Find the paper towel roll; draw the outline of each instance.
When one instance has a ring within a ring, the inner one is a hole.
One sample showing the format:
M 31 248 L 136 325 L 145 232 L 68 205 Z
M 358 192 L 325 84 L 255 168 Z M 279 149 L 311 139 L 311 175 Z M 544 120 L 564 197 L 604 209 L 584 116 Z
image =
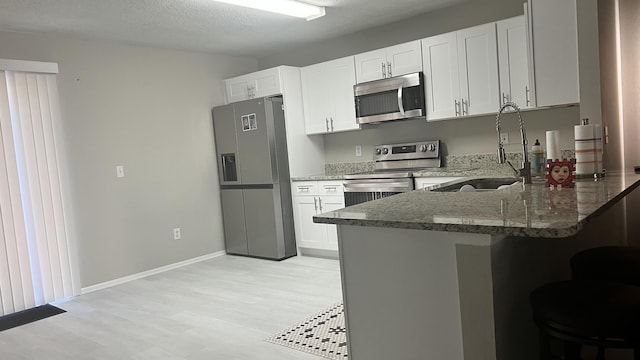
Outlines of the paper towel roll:
M 596 132 L 596 126 L 592 124 L 588 124 L 586 125 L 578 125 L 574 127 L 575 150 L 576 164 L 576 175 L 590 175 L 599 172 L 601 161 L 601 149 L 598 149 L 598 142 Z
M 559 130 L 552 130 L 550 131 L 546 131 L 546 138 L 547 154 L 545 158 L 555 160 L 561 160 L 562 158 L 561 153 L 559 147 Z

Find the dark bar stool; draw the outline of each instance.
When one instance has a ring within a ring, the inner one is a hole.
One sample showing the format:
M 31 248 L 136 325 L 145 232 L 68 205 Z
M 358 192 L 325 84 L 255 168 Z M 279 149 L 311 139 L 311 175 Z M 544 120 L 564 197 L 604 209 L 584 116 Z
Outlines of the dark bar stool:
M 551 339 L 556 338 L 564 341 L 564 359 L 569 360 L 580 360 L 581 345 L 598 346 L 598 360 L 604 360 L 604 348 L 634 349 L 634 360 L 640 360 L 640 287 L 628 284 L 594 280 L 570 280 L 547 284 L 533 291 L 530 296 L 530 301 L 533 311 L 533 318 L 540 331 L 540 351 L 542 360 L 554 359 L 551 353 Z
M 598 280 L 604 280 L 625 283 L 640 286 L 640 248 L 625 246 L 605 246 L 584 250 L 572 256 L 570 263 L 573 279 Z

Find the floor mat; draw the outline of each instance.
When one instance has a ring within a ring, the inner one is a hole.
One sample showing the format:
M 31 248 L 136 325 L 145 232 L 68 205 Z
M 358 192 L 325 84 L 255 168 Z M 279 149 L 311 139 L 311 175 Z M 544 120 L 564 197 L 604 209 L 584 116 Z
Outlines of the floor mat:
M 346 333 L 343 304 L 339 303 L 309 318 L 266 339 L 266 341 L 327 358 L 332 359 L 348 359 L 347 350 Z
M 43 319 L 49 317 L 66 312 L 65 310 L 56 307 L 48 304 L 44 305 L 0 317 L 0 331 L 6 330 Z

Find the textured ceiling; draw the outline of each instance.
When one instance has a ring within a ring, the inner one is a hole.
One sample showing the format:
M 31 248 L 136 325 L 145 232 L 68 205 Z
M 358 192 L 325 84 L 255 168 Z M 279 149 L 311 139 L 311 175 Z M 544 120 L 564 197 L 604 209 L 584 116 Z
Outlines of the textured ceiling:
M 138 45 L 224 54 L 260 57 L 301 44 L 332 38 L 388 23 L 469 0 L 307 0 L 308 3 L 326 6 L 326 16 L 312 21 L 238 7 L 209 0 L 0 0 L 0 30 L 14 31 L 45 32 L 84 39 L 113 41 Z

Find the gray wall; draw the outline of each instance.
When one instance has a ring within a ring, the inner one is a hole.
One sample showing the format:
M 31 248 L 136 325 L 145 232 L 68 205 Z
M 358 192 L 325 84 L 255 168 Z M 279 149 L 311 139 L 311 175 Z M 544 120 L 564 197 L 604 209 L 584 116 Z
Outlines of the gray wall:
M 68 169 L 67 176 L 71 241 L 78 256 L 82 288 L 196 257 L 224 250 L 220 205 L 210 108 L 224 103 L 222 79 L 256 70 L 258 60 L 72 40 L 42 35 L 0 32 L 0 58 L 55 62 L 59 64 L 58 84 L 61 104 L 64 153 L 62 161 Z M 115 165 L 125 166 L 125 178 L 115 179 Z M 174 242 L 172 232 L 173 227 L 182 227 L 182 240 Z
M 263 69 L 281 64 L 303 66 L 371 50 L 523 14 L 523 0 L 475 0 L 466 2 L 454 7 L 416 16 L 407 20 L 330 40 L 315 43 L 260 58 L 259 65 Z M 464 119 L 457 119 L 432 123 L 416 120 L 390 123 L 361 131 L 324 135 L 326 162 L 345 162 L 371 160 L 373 147 L 383 142 L 398 142 L 431 139 L 442 139 L 450 154 L 494 153 L 496 149 L 495 117 L 491 115 Z M 581 103 L 580 107 L 537 110 L 523 113 L 530 145 L 539 137 L 544 146 L 545 131 L 555 129 L 561 132 L 561 148 L 573 149 L 573 126 L 579 123 L 579 118 L 588 117 L 594 123 L 601 122 L 600 105 L 597 21 L 597 0 L 578 0 Z M 510 142 L 506 151 L 518 151 L 518 133 L 513 120 L 505 120 Z M 363 145 L 363 156 L 356 159 L 354 145 Z

